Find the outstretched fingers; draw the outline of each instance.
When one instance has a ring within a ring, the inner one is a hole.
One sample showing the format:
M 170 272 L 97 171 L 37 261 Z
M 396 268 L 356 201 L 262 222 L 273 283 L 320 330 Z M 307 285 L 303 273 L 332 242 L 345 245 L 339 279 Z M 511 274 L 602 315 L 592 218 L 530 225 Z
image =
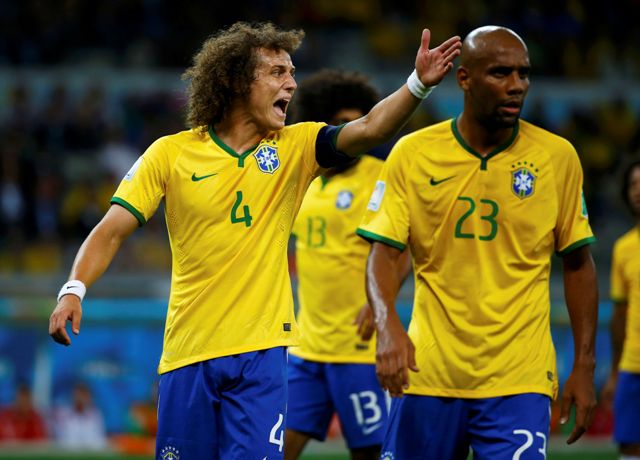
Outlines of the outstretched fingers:
M 420 49 L 425 50 L 429 50 L 429 48 L 431 33 L 429 29 L 423 29 L 421 38 L 421 42 Z
M 453 36 L 445 41 L 434 49 L 440 51 L 444 54 L 454 51 L 459 50 L 462 46 L 461 42 L 461 38 L 458 36 Z
M 65 345 L 70 345 L 71 342 L 65 327 L 67 319 L 61 312 L 54 312 L 50 319 L 49 329 L 49 333 L 55 342 Z
M 458 37 L 458 42 L 454 41 L 451 45 L 444 47 L 442 46 L 446 44 L 446 42 L 439 46 L 437 49 L 441 51 L 443 59 L 448 62 L 452 61 L 456 57 L 460 54 L 461 44 Z

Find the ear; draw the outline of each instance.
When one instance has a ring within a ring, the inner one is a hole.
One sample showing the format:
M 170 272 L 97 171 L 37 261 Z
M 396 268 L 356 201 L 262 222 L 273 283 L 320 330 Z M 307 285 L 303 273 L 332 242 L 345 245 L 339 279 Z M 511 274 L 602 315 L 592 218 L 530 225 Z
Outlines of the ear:
M 470 75 L 468 69 L 465 67 L 461 66 L 457 68 L 456 74 L 456 78 L 459 86 L 463 91 L 467 91 L 469 86 Z

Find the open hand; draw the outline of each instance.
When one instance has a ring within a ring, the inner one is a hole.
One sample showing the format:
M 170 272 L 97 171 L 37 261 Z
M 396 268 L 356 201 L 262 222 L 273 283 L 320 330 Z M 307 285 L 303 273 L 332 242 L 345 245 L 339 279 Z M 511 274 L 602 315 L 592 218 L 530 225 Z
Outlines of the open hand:
M 429 45 L 431 34 L 429 29 L 424 29 L 422 33 L 421 44 L 416 56 L 415 67 L 418 77 L 425 86 L 434 86 L 441 82 L 444 77 L 453 67 L 453 60 L 459 55 L 462 44 L 459 36 L 455 36 L 450 38 L 434 49 L 429 49 Z

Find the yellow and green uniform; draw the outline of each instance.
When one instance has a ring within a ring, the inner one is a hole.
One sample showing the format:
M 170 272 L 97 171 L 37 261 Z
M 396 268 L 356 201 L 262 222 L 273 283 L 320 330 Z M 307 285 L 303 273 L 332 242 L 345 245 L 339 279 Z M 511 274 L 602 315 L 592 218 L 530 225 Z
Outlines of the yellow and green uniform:
M 189 364 L 218 357 L 275 347 L 293 345 L 298 341 L 288 269 L 286 249 L 294 220 L 308 186 L 320 169 L 316 161 L 316 136 L 325 123 L 299 123 L 270 134 L 255 147 L 239 154 L 224 144 L 211 129 L 206 133 L 190 130 L 161 138 L 151 145 L 122 181 L 112 200 L 132 212 L 142 225 L 152 216 L 162 200 L 172 251 L 172 280 L 159 373 L 164 373 Z
M 365 155 L 352 167 L 327 179 L 321 176 L 312 182 L 304 199 L 293 229 L 296 236 L 296 252 L 299 310 L 297 319 L 300 327 L 300 346 L 290 349 L 290 353 L 305 359 L 322 362 L 345 363 L 375 363 L 375 341 L 364 342 L 359 339 L 357 328 L 353 323 L 359 311 L 367 302 L 365 288 L 365 268 L 370 245 L 355 234 L 383 163 L 380 159 Z
M 552 253 L 564 254 L 593 241 L 582 194 L 582 173 L 577 153 L 568 141 L 521 120 L 506 143 L 483 157 L 466 144 L 457 130 L 455 120 L 449 120 L 407 135 L 396 144 L 383 169 L 358 232 L 363 237 L 402 249 L 408 244 L 413 257 L 416 289 L 409 335 L 415 345 L 418 374 L 411 374 L 409 394 L 470 398 L 484 398 L 524 393 L 539 393 L 554 397 L 557 392 L 556 360 L 550 332 L 549 278 Z
M 616 241 L 613 252 L 611 275 L 611 298 L 615 303 L 627 303 L 627 315 L 625 337 L 619 370 L 634 373 L 640 373 L 640 226 L 636 226 Z

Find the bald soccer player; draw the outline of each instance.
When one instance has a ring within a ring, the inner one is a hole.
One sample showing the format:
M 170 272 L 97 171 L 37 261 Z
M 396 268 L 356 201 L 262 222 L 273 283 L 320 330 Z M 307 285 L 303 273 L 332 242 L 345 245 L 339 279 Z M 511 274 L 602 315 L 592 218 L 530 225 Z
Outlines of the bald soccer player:
M 518 118 L 529 86 L 530 64 L 526 45 L 515 32 L 502 27 L 487 26 L 474 30 L 464 39 L 457 81 L 464 94 L 464 110 L 457 118 L 408 134 L 396 144 L 382 170 L 358 233 L 373 243 L 367 266 L 367 288 L 377 327 L 377 374 L 382 386 L 394 395 L 381 458 L 399 460 L 410 459 L 465 460 L 471 447 L 475 459 L 507 460 L 545 459 L 550 423 L 550 403 L 559 390 L 555 353 L 550 332 L 549 280 L 552 254 L 557 253 L 563 262 L 565 296 L 575 344 L 574 366 L 562 392 L 561 423 L 567 421 L 572 405 L 576 410 L 576 425 L 566 442 L 574 443 L 589 426 L 595 402 L 593 378 L 598 295 L 595 266 L 588 247 L 594 240 L 582 194 L 583 176 L 576 151 L 568 141 Z M 411 247 L 416 284 L 413 315 L 407 335 L 393 305 L 400 285 L 397 267 L 400 255 L 405 246 Z

